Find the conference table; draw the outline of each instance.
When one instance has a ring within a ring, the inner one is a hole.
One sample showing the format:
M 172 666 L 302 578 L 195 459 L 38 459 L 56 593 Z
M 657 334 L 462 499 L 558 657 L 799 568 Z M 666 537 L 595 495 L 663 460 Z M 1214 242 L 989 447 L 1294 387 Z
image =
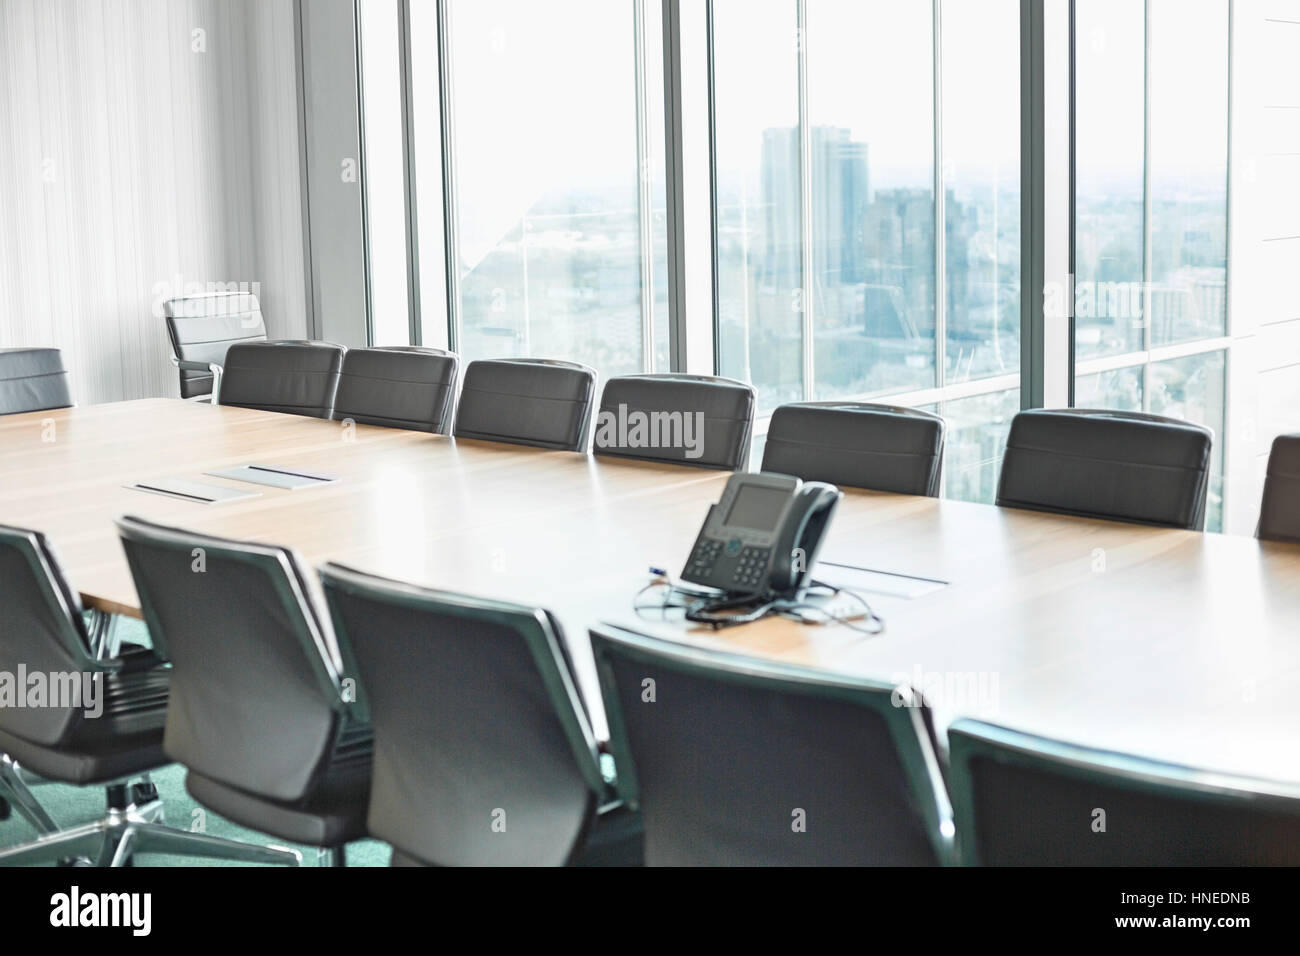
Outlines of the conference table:
M 716 631 L 652 608 L 654 590 L 637 598 L 655 565 L 678 573 L 727 472 L 478 441 L 169 399 L 148 399 L 0 417 L 0 522 L 46 532 L 86 607 L 139 618 L 141 610 L 112 520 L 123 513 L 220 536 L 292 546 L 313 567 L 330 560 L 416 584 L 549 608 L 563 624 L 598 734 L 605 728 L 587 632 L 608 624 L 675 641 L 840 675 L 913 684 L 931 700 L 939 728 L 966 715 L 1078 744 L 1300 785 L 1300 546 L 1008 509 L 972 503 L 847 489 L 824 545 L 817 577 L 858 589 L 886 624 L 880 635 L 863 634 L 861 621 L 821 625 L 776 617 Z M 337 476 L 320 487 L 284 491 L 204 475 L 253 462 Z M 126 486 L 171 477 L 260 492 L 256 497 L 213 505 L 147 493 Z

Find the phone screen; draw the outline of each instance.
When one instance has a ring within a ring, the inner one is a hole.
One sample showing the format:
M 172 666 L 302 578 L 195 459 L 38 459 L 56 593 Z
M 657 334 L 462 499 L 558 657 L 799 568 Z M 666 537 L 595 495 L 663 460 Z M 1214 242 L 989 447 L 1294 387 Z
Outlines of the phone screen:
M 790 493 L 787 489 L 747 484 L 741 486 L 724 521 L 725 525 L 763 531 L 771 531 L 775 530 L 785 505 L 790 500 Z

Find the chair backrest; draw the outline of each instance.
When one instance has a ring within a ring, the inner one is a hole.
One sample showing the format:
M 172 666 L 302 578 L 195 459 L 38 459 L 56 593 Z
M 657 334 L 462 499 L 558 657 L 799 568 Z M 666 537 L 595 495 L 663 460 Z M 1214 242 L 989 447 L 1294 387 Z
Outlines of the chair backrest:
M 598 454 L 680 463 L 720 469 L 742 470 L 748 462 L 753 426 L 756 393 L 752 386 L 726 378 L 683 374 L 645 374 L 612 378 L 604 386 L 592 449 Z
M 256 294 L 231 291 L 207 293 L 172 298 L 163 302 L 163 312 L 173 352 L 177 360 L 224 366 L 229 346 L 239 343 L 267 340 L 267 335 L 263 316 Z M 213 386 L 213 377 L 209 372 L 183 368 L 179 371 L 181 397 L 188 398 L 209 394 Z
M 1210 429 L 1183 421 L 1135 412 L 1075 409 L 1020 411 L 1012 422 L 1002 466 L 997 504 L 1003 506 L 1196 530 L 1204 528 L 1212 441 Z
M 433 348 L 411 347 L 349 349 L 344 358 L 334 405 L 333 419 L 368 424 L 446 434 L 451 426 L 458 362 L 456 354 Z
M 368 710 L 376 739 L 368 830 L 406 855 L 436 865 L 558 865 L 570 861 L 590 826 L 603 785 L 594 738 L 574 680 L 558 624 L 543 610 L 421 589 L 331 564 L 321 570 L 323 585 L 345 660 L 354 660 L 362 702 Z
M 328 419 L 333 410 L 345 348 L 334 343 L 307 341 L 275 341 L 234 344 L 228 350 L 218 399 L 221 404 Z
M 595 371 L 581 364 L 541 359 L 475 360 L 466 367 L 455 423 L 455 437 L 514 443 L 562 450 L 586 451 L 595 383 Z
M 1212 773 L 1054 741 L 965 718 L 949 727 L 950 783 L 962 861 L 974 865 L 1066 865 L 1223 866 L 1300 864 L 1300 787 Z
M 85 688 L 84 676 L 103 669 L 89 653 L 89 642 L 76 592 L 69 587 L 50 544 L 41 532 L 0 525 L 0 670 L 21 683 L 20 691 L 27 693 L 27 682 L 16 675 L 41 675 L 49 694 L 43 707 L 0 706 L 0 730 L 40 745 L 54 746 L 65 740 L 84 716 Z
M 804 480 L 904 494 L 935 496 L 939 493 L 945 426 L 942 417 L 906 407 L 850 402 L 822 402 L 783 404 L 773 414 L 766 437 L 762 471 L 794 475 Z
M 1264 486 L 1257 534 L 1260 539 L 1300 542 L 1300 434 L 1277 436 L 1272 443 Z
M 281 547 L 232 541 L 161 526 L 128 516 L 116 522 L 156 653 L 173 665 L 163 749 L 171 758 L 206 777 L 270 799 L 295 800 L 309 791 L 335 743 L 347 708 L 339 676 L 342 665 L 328 620 L 313 600 L 310 585 L 295 554 Z
M 0 415 L 16 414 L 25 412 L 71 407 L 72 402 L 67 374 L 59 348 L 0 348 Z
M 659 641 L 613 628 L 591 633 L 622 795 L 644 813 L 646 863 L 650 865 L 924 865 L 950 861 L 952 827 L 927 708 L 909 689 L 872 681 L 835 678 L 811 670 L 780 666 Z

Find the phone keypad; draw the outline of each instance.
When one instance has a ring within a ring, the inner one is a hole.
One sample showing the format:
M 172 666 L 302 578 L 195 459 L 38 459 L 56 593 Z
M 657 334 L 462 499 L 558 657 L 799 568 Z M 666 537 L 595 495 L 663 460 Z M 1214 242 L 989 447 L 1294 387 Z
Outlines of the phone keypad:
M 763 590 L 765 586 L 764 579 L 767 573 L 770 549 L 749 546 L 741 549 L 734 576 L 735 585 L 742 589 L 755 592 Z
M 698 542 L 689 563 L 688 574 L 696 576 L 704 576 L 710 573 L 723 546 L 723 542 L 715 539 L 701 538 Z

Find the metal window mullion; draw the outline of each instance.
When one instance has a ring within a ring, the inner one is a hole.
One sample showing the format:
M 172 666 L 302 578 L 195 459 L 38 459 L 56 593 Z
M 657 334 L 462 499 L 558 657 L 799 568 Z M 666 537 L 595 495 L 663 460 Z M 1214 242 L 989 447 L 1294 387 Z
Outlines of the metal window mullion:
M 293 7 L 294 60 L 298 142 L 298 162 L 300 178 L 300 207 L 302 211 L 302 233 L 306 319 L 305 332 L 312 339 L 322 337 L 316 306 L 317 299 L 311 229 L 310 172 L 306 91 L 308 80 L 304 34 L 302 0 L 295 0 Z
M 1144 0 L 1143 70 L 1144 74 L 1143 109 L 1143 295 L 1142 350 L 1148 354 L 1147 362 L 1143 367 L 1142 384 L 1143 390 L 1143 411 L 1150 411 L 1151 373 L 1149 354 L 1152 346 L 1152 309 L 1153 301 L 1152 288 L 1153 266 L 1152 239 L 1152 197 L 1151 193 L 1152 173 L 1151 150 L 1151 1 Z
M 932 0 L 933 63 L 932 67 L 933 105 L 934 223 L 934 323 L 936 367 L 935 384 L 941 389 L 947 382 L 946 357 L 946 207 L 944 191 L 942 113 L 941 26 L 941 0 Z
M 1222 389 L 1223 401 L 1222 417 L 1224 425 L 1219 445 L 1222 479 L 1220 510 L 1221 522 L 1226 525 L 1229 508 L 1230 483 L 1228 479 L 1230 455 L 1236 430 L 1229 427 L 1230 419 L 1229 406 L 1235 362 L 1233 347 L 1234 315 L 1231 297 L 1233 216 L 1232 194 L 1233 140 L 1232 131 L 1234 88 L 1233 79 L 1235 15 L 1236 3 L 1228 2 L 1227 59 L 1227 97 L 1224 213 L 1225 217 L 1224 310 L 1224 333 L 1229 343 L 1224 349 L 1224 364 Z
M 1068 268 L 1069 284 L 1067 309 L 1068 337 L 1066 378 L 1067 382 L 1067 407 L 1076 407 L 1077 319 L 1074 306 L 1077 277 L 1077 32 L 1077 17 L 1076 0 L 1069 0 L 1068 26 L 1069 88 L 1068 97 L 1069 129 L 1068 242 Z
M 413 132 L 413 96 L 411 71 L 410 0 L 397 0 L 399 7 L 398 18 L 399 40 L 399 70 L 401 78 L 401 105 L 403 152 L 403 172 L 405 193 L 404 218 L 406 233 L 409 341 L 413 345 L 421 345 L 423 337 L 420 294 L 418 216 L 415 143 Z
M 634 75 L 637 166 L 637 203 L 638 207 L 640 294 L 642 350 L 642 372 L 654 372 L 655 346 L 653 317 L 654 295 L 654 270 L 650 160 L 650 142 L 648 107 L 648 74 L 645 43 L 645 0 L 633 0 Z
M 665 177 L 667 213 L 667 240 L 666 259 L 669 297 L 669 335 L 670 369 L 674 372 L 686 372 L 688 363 L 685 270 L 685 238 L 683 188 L 683 171 L 680 9 L 676 0 L 663 0 L 661 9 L 664 65 Z
M 710 256 L 711 310 L 713 374 L 717 375 L 721 373 L 720 318 L 721 310 L 720 303 L 721 295 L 718 277 L 720 272 L 718 238 L 718 184 L 717 167 L 716 82 L 714 48 L 714 17 L 713 0 L 706 0 L 705 12 L 708 156 L 710 227 Z M 746 335 L 746 348 L 748 351 L 748 335 Z
M 357 80 L 357 138 L 362 247 L 362 260 L 366 342 L 369 347 L 374 345 L 374 332 L 372 298 L 372 273 L 370 259 L 370 245 L 368 179 L 366 156 L 366 128 L 364 98 L 365 74 L 362 46 L 361 0 L 353 0 L 353 30 L 354 58 Z
M 1042 200 L 1042 156 L 1044 135 L 1042 114 L 1043 42 L 1039 0 L 1020 0 L 1021 41 L 1020 53 L 1021 93 L 1021 406 L 1026 409 L 1040 405 L 1043 391 L 1043 278 L 1044 242 Z
M 805 401 L 815 398 L 814 279 L 812 212 L 812 160 L 811 131 L 808 121 L 807 16 L 807 0 L 796 0 L 797 40 L 796 46 L 798 83 L 798 136 L 799 152 L 801 277 L 802 293 L 800 298 L 802 327 L 802 390 Z
M 447 302 L 448 344 L 450 350 L 457 351 L 459 347 L 461 314 L 459 294 L 460 280 L 457 264 L 458 199 L 453 141 L 452 137 L 454 121 L 452 84 L 451 17 L 449 0 L 438 0 L 437 18 L 439 65 L 439 97 L 441 128 L 441 159 L 443 179 L 443 202 L 444 250 Z

